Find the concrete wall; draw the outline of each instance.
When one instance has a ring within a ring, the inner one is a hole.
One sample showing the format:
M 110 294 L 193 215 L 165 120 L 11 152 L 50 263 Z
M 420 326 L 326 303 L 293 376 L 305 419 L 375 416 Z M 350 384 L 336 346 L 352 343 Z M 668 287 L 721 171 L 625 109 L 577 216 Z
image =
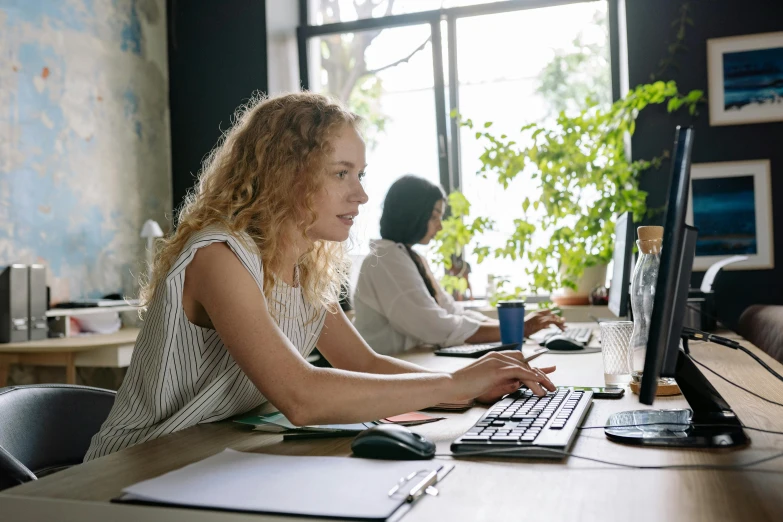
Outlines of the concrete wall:
M 145 219 L 154 219 L 168 229 L 172 205 L 171 184 L 166 13 L 165 0 L 0 0 L 0 264 L 40 262 L 45 264 L 53 302 L 114 293 L 135 296 L 138 290 L 136 275 L 144 271 L 145 241 L 138 236 Z M 8 383 L 64 382 L 64 368 L 14 366 Z M 84 368 L 78 370 L 78 382 L 117 389 L 125 370 Z
M 43 262 L 47 268 L 52 301 L 99 296 L 111 292 L 136 295 L 136 275 L 143 270 L 145 242 L 138 236 L 145 219 L 155 219 L 167 230 L 171 211 L 171 183 L 165 0 L 0 0 L 0 265 L 16 262 Z

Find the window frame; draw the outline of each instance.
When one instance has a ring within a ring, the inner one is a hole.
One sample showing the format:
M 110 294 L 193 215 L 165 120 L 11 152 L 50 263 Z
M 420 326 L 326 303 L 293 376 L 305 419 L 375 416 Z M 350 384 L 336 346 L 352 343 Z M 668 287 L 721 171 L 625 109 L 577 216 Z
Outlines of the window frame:
M 449 114 L 459 107 L 459 77 L 457 63 L 458 54 L 457 43 L 457 20 L 463 18 L 598 1 L 607 1 L 608 5 L 610 32 L 610 54 L 612 85 L 612 97 L 615 101 L 620 95 L 620 65 L 618 57 L 619 32 L 618 27 L 618 5 L 625 0 L 502 0 L 492 3 L 441 9 L 318 25 L 309 25 L 309 0 L 299 0 L 299 24 L 297 31 L 300 82 L 302 90 L 309 90 L 309 59 L 307 49 L 308 40 L 315 37 L 377 29 L 429 24 L 432 38 L 432 53 L 437 135 L 435 139 L 439 164 L 439 178 L 447 193 L 460 189 L 462 182 L 458 121 Z M 442 46 L 441 22 L 445 22 L 447 27 L 448 49 L 445 65 Z M 448 66 L 449 83 L 448 111 L 446 107 L 446 89 L 444 65 Z
M 299 24 L 297 31 L 300 82 L 302 90 L 309 90 L 309 77 L 308 40 L 314 37 L 379 29 L 430 24 L 432 43 L 432 55 L 437 135 L 435 140 L 438 156 L 440 182 L 448 194 L 462 187 L 461 155 L 459 139 L 460 134 L 458 120 L 449 115 L 459 107 L 459 85 L 457 20 L 464 18 L 520 11 L 524 10 L 603 1 L 607 3 L 612 99 L 616 101 L 628 90 L 627 81 L 623 82 L 623 77 L 627 78 L 627 54 L 624 50 L 626 42 L 624 14 L 625 0 L 499 0 L 493 3 L 448 8 L 318 25 L 309 25 L 309 5 L 311 0 L 299 0 Z M 444 21 L 447 28 L 448 49 L 445 63 L 443 53 L 441 25 Z M 446 89 L 444 64 L 448 72 L 448 111 L 446 105 Z

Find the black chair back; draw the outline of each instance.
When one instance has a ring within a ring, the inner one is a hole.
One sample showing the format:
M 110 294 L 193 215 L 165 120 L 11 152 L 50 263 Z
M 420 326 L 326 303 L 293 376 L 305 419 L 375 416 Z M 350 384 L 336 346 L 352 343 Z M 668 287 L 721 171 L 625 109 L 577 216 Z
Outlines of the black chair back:
M 113 405 L 116 392 L 109 390 L 84 386 L 52 384 L 0 387 L 0 490 L 30 481 L 39 477 L 82 462 L 92 438 L 106 419 Z

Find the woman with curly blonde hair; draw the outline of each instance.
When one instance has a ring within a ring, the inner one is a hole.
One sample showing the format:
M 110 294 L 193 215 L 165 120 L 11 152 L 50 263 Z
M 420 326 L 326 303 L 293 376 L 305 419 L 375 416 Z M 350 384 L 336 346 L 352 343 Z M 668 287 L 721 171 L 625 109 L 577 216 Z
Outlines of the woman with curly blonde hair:
M 85 461 L 201 423 L 217 421 L 251 410 L 268 400 L 296 425 L 368 421 L 455 400 L 477 397 L 493 400 L 524 383 L 540 394 L 555 388 L 545 375 L 555 368 L 531 369 L 516 352 L 494 353 L 455 373 L 435 372 L 375 353 L 360 337 L 337 304 L 348 272 L 344 243 L 367 195 L 361 184 L 366 164 L 364 143 L 359 133 L 359 118 L 322 94 L 299 93 L 252 101 L 237 114 L 236 122 L 206 161 L 197 186 L 181 209 L 176 230 L 165 242 L 154 264 L 152 278 L 141 294 L 148 307 L 129 368 L 108 419 L 94 437 Z M 315 368 L 304 359 L 316 346 L 333 368 Z

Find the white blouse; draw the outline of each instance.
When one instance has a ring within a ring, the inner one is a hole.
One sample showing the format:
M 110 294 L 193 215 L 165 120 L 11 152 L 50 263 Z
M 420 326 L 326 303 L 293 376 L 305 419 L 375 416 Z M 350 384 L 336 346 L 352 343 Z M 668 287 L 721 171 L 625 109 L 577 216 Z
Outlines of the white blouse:
M 366 257 L 362 264 L 353 300 L 355 311 L 354 325 L 362 336 L 376 352 L 387 355 L 396 354 L 423 344 L 446 346 L 459 345 L 476 332 L 485 318 L 482 314 L 465 310 L 437 284 L 437 301 L 430 294 L 414 262 L 403 245 L 389 240 L 377 240 L 370 243 L 373 253 Z M 422 257 L 426 271 L 430 270 L 426 260 Z

